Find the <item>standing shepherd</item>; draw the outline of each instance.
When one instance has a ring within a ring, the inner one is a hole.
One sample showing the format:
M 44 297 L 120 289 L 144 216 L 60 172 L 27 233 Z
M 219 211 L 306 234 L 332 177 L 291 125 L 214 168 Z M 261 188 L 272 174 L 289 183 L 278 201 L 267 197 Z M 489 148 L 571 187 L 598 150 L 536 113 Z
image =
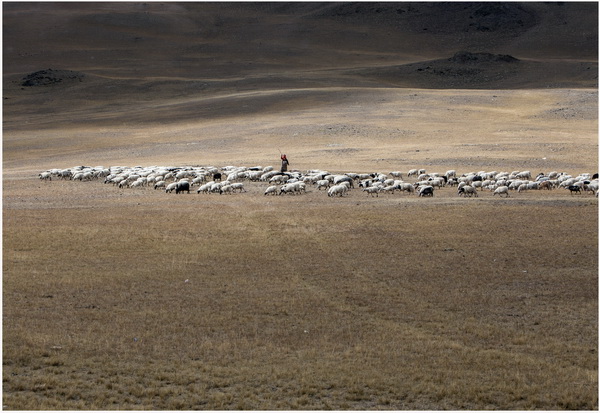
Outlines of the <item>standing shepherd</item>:
M 289 162 L 285 154 L 282 154 L 281 157 L 281 162 L 282 160 L 281 167 L 281 173 L 286 172 L 289 164 Z

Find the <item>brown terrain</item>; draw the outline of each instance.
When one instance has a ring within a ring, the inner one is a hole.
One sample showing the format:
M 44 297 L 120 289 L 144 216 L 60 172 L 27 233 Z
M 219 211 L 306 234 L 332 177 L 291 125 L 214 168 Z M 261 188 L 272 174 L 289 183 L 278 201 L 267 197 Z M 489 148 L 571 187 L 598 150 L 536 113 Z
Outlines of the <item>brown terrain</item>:
M 470 199 L 459 196 L 455 187 L 437 188 L 432 199 L 398 192 L 370 197 L 358 187 L 335 199 L 309 185 L 302 195 L 263 196 L 268 183 L 244 181 L 247 192 L 231 194 L 175 194 L 151 188 L 120 188 L 97 181 L 39 180 L 40 171 L 79 166 L 279 166 L 280 151 L 289 155 L 291 171 L 325 170 L 334 173 L 405 173 L 415 167 L 433 172 L 525 171 L 576 175 L 598 173 L 598 4 L 594 2 L 512 3 L 207 3 L 51 3 L 3 2 L 3 410 L 316 410 L 429 410 L 446 409 L 557 410 L 598 410 L 598 198 L 589 192 L 573 195 L 566 189 L 515 191 L 501 200 L 486 188 Z

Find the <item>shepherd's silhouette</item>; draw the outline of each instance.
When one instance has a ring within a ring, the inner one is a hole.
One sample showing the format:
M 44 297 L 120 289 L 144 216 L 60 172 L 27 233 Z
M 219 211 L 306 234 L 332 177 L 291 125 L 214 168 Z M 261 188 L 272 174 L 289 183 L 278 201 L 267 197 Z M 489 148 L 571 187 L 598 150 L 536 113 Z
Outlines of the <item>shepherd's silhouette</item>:
M 282 160 L 281 167 L 281 173 L 286 172 L 289 164 L 289 162 L 285 154 L 282 154 L 281 157 L 281 162 Z

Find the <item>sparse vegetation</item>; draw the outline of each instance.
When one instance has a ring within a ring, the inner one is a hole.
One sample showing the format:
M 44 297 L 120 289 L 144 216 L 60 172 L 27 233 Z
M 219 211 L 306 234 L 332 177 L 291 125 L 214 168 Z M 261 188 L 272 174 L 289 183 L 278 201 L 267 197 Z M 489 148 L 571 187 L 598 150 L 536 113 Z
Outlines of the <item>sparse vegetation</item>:
M 277 197 L 268 201 L 241 194 L 232 205 L 215 196 L 160 197 L 148 190 L 137 199 L 147 205 L 94 209 L 94 200 L 82 200 L 90 185 L 66 182 L 73 197 L 86 205 L 71 209 L 8 209 L 4 217 L 4 405 L 20 409 L 398 409 L 467 408 L 546 409 L 593 408 L 596 402 L 597 330 L 597 252 L 595 199 L 573 201 L 560 208 L 564 218 L 548 222 L 556 206 L 517 203 L 501 205 L 485 202 L 454 204 L 438 198 L 435 205 L 399 204 L 378 200 L 338 203 L 304 203 L 300 197 Z M 582 215 L 590 222 L 571 237 L 570 217 Z

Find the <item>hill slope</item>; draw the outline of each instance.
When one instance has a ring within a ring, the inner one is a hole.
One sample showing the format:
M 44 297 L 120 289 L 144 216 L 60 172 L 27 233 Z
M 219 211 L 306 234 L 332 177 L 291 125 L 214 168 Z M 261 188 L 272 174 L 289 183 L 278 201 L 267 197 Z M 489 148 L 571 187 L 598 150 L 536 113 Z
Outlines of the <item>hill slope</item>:
M 67 3 L 4 3 L 4 74 L 19 76 L 47 68 L 75 70 L 100 76 L 134 78 L 166 77 L 184 79 L 213 79 L 285 77 L 285 83 L 302 77 L 306 71 L 320 71 L 318 78 L 330 78 L 328 71 L 354 68 L 373 69 L 448 58 L 461 51 L 509 54 L 522 60 L 534 60 L 548 68 L 558 60 L 569 66 L 558 83 L 565 84 L 582 60 L 586 69 L 597 61 L 597 3 L 452 3 L 443 3 Z M 519 87 L 548 87 L 544 79 L 533 77 Z M 583 85 L 595 87 L 597 80 L 592 76 L 585 76 Z M 414 79 L 415 85 L 427 87 L 426 82 Z M 478 81 L 476 87 L 486 88 L 485 82 Z M 583 86 L 580 78 L 573 87 Z M 401 86 L 410 86 L 412 81 L 405 81 Z

